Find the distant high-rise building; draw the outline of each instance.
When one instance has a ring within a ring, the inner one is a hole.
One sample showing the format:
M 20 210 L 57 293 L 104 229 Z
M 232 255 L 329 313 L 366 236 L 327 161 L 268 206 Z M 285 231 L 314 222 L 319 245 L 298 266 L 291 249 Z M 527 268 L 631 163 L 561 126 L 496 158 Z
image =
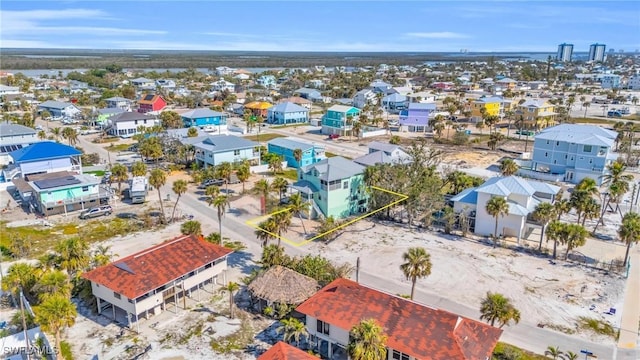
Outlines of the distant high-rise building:
M 571 44 L 563 43 L 558 46 L 558 49 L 556 58 L 558 61 L 565 62 L 571 62 L 572 58 L 573 48 L 573 44 Z
M 601 44 L 595 43 L 596 44 L 591 44 L 590 47 L 588 59 L 589 61 L 602 62 L 604 61 L 605 55 L 606 46 L 605 44 Z

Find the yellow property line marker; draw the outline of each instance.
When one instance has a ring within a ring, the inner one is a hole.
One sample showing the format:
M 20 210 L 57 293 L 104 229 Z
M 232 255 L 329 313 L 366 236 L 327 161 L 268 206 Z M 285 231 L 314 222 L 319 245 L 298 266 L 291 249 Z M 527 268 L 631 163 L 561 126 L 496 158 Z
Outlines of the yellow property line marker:
M 398 197 L 400 198 L 382 207 L 362 215 L 323 233 L 317 235 L 309 239 L 300 242 L 296 242 L 272 232 L 267 231 L 259 226 L 260 222 L 267 219 L 272 216 L 281 213 L 290 211 L 290 208 L 281 209 L 269 214 L 245 221 L 245 223 L 249 226 L 257 230 L 260 230 L 293 246 L 299 247 L 338 230 L 343 228 L 397 204 L 407 199 L 407 195 L 395 192 L 375 186 L 370 186 L 371 189 L 381 191 Z

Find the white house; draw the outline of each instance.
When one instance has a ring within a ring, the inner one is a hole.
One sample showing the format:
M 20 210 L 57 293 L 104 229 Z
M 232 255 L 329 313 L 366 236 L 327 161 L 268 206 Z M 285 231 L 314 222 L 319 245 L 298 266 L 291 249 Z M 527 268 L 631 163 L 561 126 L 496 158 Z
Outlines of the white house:
M 121 109 L 125 111 L 131 111 L 131 107 L 132 101 L 129 99 L 122 97 L 113 97 L 105 99 L 107 109 L 108 108 L 116 108 Z
M 219 66 L 221 67 L 216 67 L 215 71 L 216 75 L 220 76 L 224 76 L 231 75 L 235 73 L 236 69 L 231 68 L 224 66 Z
M 91 282 L 92 292 L 97 301 L 97 309 L 99 314 L 111 315 L 114 320 L 122 322 L 131 327 L 142 318 L 148 318 L 170 308 L 177 314 L 179 306 L 185 311 L 184 306 L 189 296 L 193 300 L 192 293 L 210 284 L 212 293 L 217 285 L 226 283 L 227 258 L 232 251 L 224 247 L 207 242 L 200 236 L 192 235 L 183 235 L 85 273 L 81 276 Z M 199 290 L 194 297 L 200 296 Z
M 33 174 L 50 173 L 64 171 L 82 173 L 81 152 L 73 147 L 56 142 L 50 141 L 41 141 L 11 152 L 10 155 L 18 173 L 24 177 Z M 5 178 L 12 178 L 15 176 L 6 176 L 7 173 L 5 169 Z
M 454 205 L 455 213 L 465 212 L 473 220 L 471 228 L 475 234 L 485 236 L 493 235 L 495 228 L 495 218 L 486 211 L 487 202 L 493 197 L 498 196 L 506 199 L 509 207 L 508 214 L 498 218 L 498 236 L 509 236 L 516 237 L 519 241 L 528 228 L 539 227 L 534 223 L 528 223 L 527 218 L 535 209 L 540 202 L 553 202 L 555 196 L 561 189 L 557 186 L 538 181 L 528 180 L 515 176 L 507 177 L 493 177 L 478 187 L 466 189 L 450 199 Z
M 634 75 L 630 77 L 629 78 L 627 88 L 633 90 L 640 90 L 640 75 Z
M 156 85 L 164 89 L 170 90 L 174 90 L 176 88 L 176 84 L 174 80 L 168 79 L 157 79 L 155 83 Z
M 0 96 L 5 95 L 15 95 L 20 94 L 19 88 L 18 87 L 8 86 L 1 84 L 0 85 Z
M 12 160 L 10 156 L 10 152 L 20 149 L 29 145 L 40 141 L 37 136 L 37 131 L 32 128 L 17 124 L 9 123 L 0 123 L 0 166 L 9 164 Z
M 210 84 L 211 88 L 210 90 L 213 91 L 222 91 L 226 90 L 230 92 L 230 93 L 234 93 L 235 91 L 235 84 L 230 82 L 223 79 L 221 79 L 217 81 Z
M 73 118 L 81 113 L 81 110 L 74 104 L 70 103 L 48 100 L 38 105 L 38 113 L 45 111 L 49 112 L 49 113 L 53 119 Z
M 124 138 L 129 138 L 139 133 L 139 127 L 150 128 L 161 123 L 160 119 L 147 114 L 136 112 L 124 112 L 122 113 L 108 118 L 106 127 L 108 133 L 114 136 L 118 136 Z
M 253 164 L 258 164 L 260 157 L 260 151 L 255 149 L 260 145 L 256 142 L 231 135 L 213 135 L 202 138 L 194 138 L 191 143 L 195 149 L 195 158 L 198 165 L 203 167 L 216 166 L 223 162 L 238 163 L 247 160 Z
M 354 97 L 353 102 L 354 107 L 362 109 L 367 104 L 373 104 L 377 103 L 377 98 L 375 92 L 371 89 L 365 89 L 358 91 Z
M 155 89 L 156 85 L 154 80 L 145 78 L 143 77 L 142 77 L 130 80 L 131 84 L 139 89 Z

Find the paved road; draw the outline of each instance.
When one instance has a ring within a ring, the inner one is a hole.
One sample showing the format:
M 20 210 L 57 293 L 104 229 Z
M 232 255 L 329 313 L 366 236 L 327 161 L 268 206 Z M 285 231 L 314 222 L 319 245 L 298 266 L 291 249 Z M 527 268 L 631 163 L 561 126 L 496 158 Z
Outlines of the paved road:
M 636 245 L 630 252 L 630 262 L 629 277 L 627 280 L 625 291 L 625 299 L 622 310 L 622 315 L 620 329 L 620 335 L 618 343 L 618 347 L 622 349 L 635 348 L 638 344 L 638 327 L 640 319 L 640 247 Z

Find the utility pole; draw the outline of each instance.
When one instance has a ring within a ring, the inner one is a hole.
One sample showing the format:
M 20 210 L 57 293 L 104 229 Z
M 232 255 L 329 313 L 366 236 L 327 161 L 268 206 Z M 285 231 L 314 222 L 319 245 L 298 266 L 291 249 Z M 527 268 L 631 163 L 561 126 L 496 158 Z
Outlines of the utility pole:
M 20 302 L 20 307 L 22 318 L 22 323 L 25 340 L 26 347 L 25 350 L 27 360 L 31 360 L 30 351 L 31 351 L 30 346 L 28 335 L 28 330 L 26 324 L 25 313 L 23 301 L 24 296 L 21 287 L 19 292 Z
M 359 283 L 359 278 L 360 262 L 360 257 L 358 257 L 356 263 L 356 282 Z

